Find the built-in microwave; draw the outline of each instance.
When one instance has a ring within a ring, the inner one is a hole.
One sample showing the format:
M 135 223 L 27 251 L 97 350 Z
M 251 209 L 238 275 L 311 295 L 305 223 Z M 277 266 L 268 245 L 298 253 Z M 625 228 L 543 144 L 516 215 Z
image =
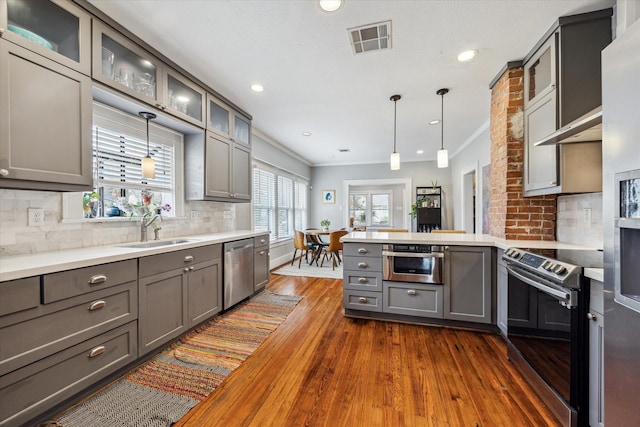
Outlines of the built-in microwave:
M 442 284 L 444 251 L 441 246 L 424 245 L 414 244 L 385 244 L 382 252 L 383 260 L 383 279 L 389 281 L 414 282 L 419 283 L 438 284 Z

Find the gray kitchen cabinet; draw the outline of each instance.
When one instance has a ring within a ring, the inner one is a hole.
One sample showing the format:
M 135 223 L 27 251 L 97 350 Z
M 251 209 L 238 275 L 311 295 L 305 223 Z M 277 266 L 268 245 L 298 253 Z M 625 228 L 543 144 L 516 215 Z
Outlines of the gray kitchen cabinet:
M 2 38 L 0 42 L 0 123 L 4 124 L 0 128 L 0 188 L 64 191 L 77 191 L 90 190 L 92 186 L 92 151 L 91 134 L 92 112 L 92 84 L 88 76 Z
M 222 310 L 221 245 L 211 245 L 139 258 L 139 302 L 140 300 L 138 329 L 139 343 L 139 355 L 141 356 L 157 348 L 182 334 L 189 328 L 211 317 Z
M 601 191 L 601 179 L 570 179 L 576 171 L 589 171 L 592 176 L 594 171 L 601 170 L 601 157 L 599 143 L 589 142 L 590 146 L 579 144 L 544 145 L 536 146 L 537 142 L 601 105 L 601 64 L 600 53 L 611 41 L 611 9 L 571 16 L 561 17 L 558 21 L 524 59 L 524 122 L 525 130 L 524 177 L 523 184 L 525 196 L 562 193 Z
M 269 281 L 270 275 L 270 263 L 269 240 L 269 234 L 254 237 L 254 293 L 264 288 Z
M 383 312 L 413 316 L 439 318 L 443 318 L 444 286 L 438 285 L 411 283 L 383 281 Z
M 251 120 L 243 115 L 235 111 L 230 107 L 214 96 L 208 93 L 207 100 L 207 108 L 208 114 L 207 129 L 217 134 L 234 142 L 243 144 L 250 145 L 251 131 Z
M 604 336 L 603 332 L 604 324 L 604 306 L 603 283 L 595 280 L 591 280 L 590 295 L 590 308 L 588 316 L 589 321 L 589 423 L 591 427 L 604 427 L 604 395 L 605 391 L 604 384 Z
M 497 263 L 496 261 L 497 269 L 497 289 L 496 296 L 497 300 L 496 311 L 497 326 L 505 337 L 507 336 L 508 302 L 508 274 L 505 262 L 501 259 L 504 253 L 504 249 L 497 249 Z
M 444 283 L 444 318 L 447 319 L 492 324 L 492 298 L 493 292 L 491 247 L 459 246 L 450 246 L 445 248 Z
M 343 305 L 345 309 L 361 310 L 375 312 L 383 312 L 382 259 L 382 245 L 369 243 L 344 243 L 343 248 Z
M 91 20 L 90 15 L 77 6 L 73 2 L 61 0 L 48 0 L 38 1 L 36 8 L 33 1 L 23 0 L 0 0 L 0 37 L 15 44 L 22 46 L 35 53 L 88 76 L 90 75 L 91 65 L 90 59 L 91 55 Z
M 197 136 L 188 137 L 185 146 L 185 172 L 186 200 L 208 200 L 232 202 L 249 202 L 251 198 L 251 150 L 249 146 L 236 143 L 227 138 L 222 137 L 208 130 L 204 138 Z

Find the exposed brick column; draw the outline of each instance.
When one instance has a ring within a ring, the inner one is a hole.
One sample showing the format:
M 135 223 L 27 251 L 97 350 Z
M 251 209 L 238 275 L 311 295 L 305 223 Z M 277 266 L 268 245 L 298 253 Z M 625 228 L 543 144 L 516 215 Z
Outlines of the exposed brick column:
M 533 240 L 555 240 L 556 206 L 556 195 L 547 196 L 523 197 L 524 146 L 524 92 L 523 67 L 508 68 L 492 88 L 490 129 L 491 145 L 491 183 L 490 218 L 490 235 L 508 239 Z

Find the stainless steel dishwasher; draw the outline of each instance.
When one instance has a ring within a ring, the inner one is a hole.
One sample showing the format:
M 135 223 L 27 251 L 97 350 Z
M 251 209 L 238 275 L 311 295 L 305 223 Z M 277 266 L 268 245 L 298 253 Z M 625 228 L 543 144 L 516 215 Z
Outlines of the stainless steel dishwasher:
M 224 297 L 223 308 L 226 310 L 251 295 L 254 290 L 254 248 L 253 239 L 246 239 L 237 241 L 224 243 Z

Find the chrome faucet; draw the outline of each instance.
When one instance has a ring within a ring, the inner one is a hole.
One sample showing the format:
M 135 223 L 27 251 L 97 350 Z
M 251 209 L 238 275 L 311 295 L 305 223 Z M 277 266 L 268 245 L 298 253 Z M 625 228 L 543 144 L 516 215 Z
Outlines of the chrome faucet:
M 145 242 L 148 240 L 147 235 L 147 228 L 151 225 L 157 220 L 161 218 L 158 214 L 154 215 L 150 220 L 146 221 L 147 217 L 148 217 L 153 214 L 149 213 L 147 213 L 142 217 L 141 222 L 141 242 Z

